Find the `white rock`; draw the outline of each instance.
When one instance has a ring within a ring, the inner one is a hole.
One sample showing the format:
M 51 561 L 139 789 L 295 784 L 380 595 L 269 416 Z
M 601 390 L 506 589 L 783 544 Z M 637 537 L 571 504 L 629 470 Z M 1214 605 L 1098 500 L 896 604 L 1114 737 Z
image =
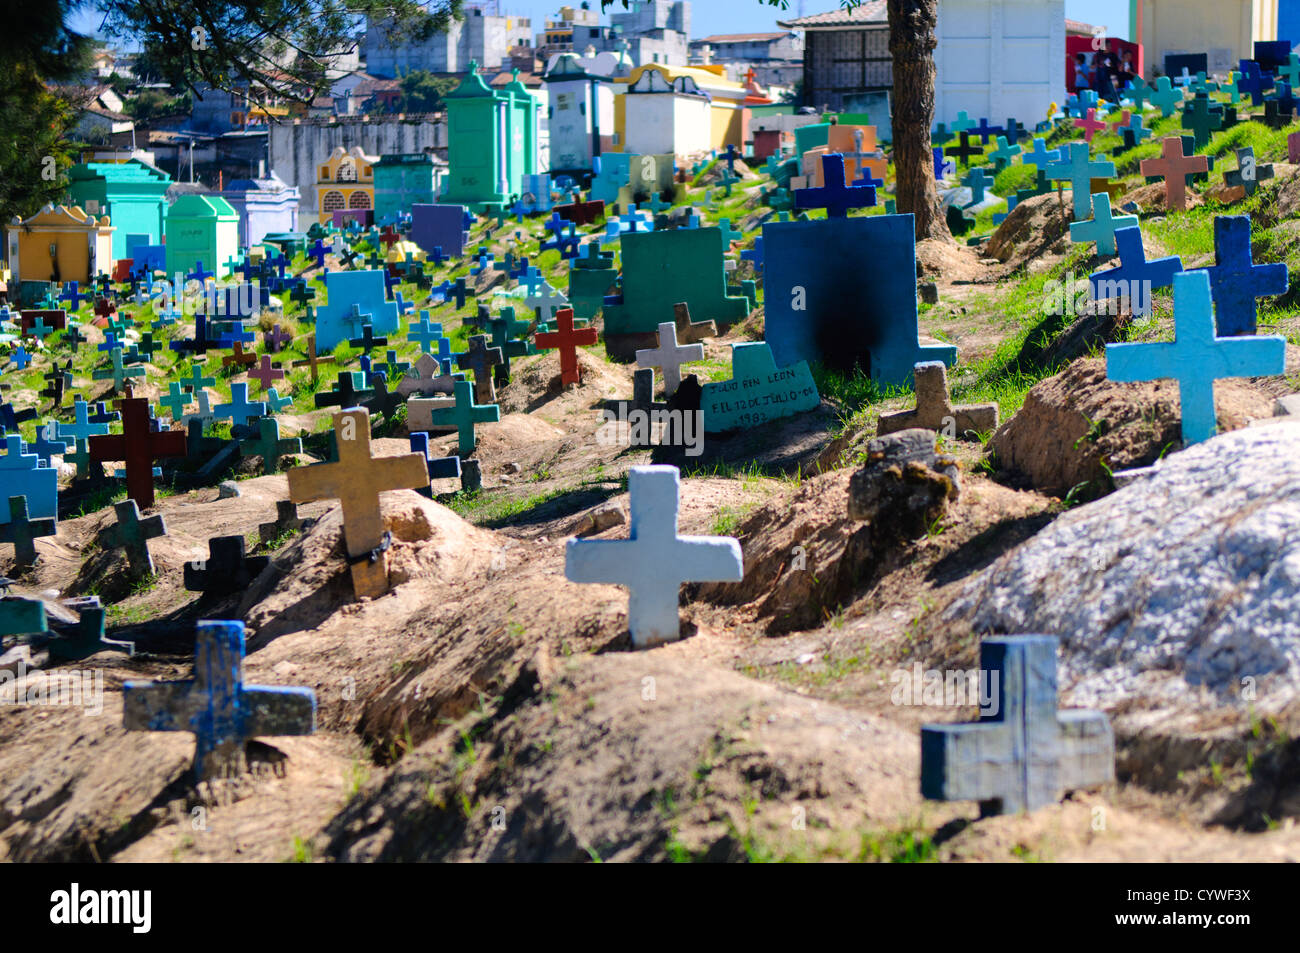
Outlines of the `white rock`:
M 973 578 L 943 616 L 948 620 L 967 618 L 978 632 L 1057 635 L 1061 638 L 1060 679 L 1070 704 L 1109 708 L 1138 697 L 1157 707 L 1163 703 L 1188 712 L 1195 703 L 1244 708 L 1242 678 L 1261 682 L 1256 707 L 1273 710 L 1300 695 L 1300 428 L 1278 424 L 1234 431 L 1165 458 L 1155 472 L 1102 499 L 1070 511 Z

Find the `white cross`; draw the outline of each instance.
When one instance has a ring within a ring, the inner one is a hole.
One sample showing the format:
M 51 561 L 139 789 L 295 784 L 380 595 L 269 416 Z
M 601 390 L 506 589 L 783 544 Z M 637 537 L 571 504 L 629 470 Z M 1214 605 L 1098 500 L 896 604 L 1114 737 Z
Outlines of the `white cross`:
M 640 648 L 680 638 L 678 603 L 680 585 L 684 582 L 737 582 L 743 579 L 742 553 L 737 539 L 725 537 L 678 536 L 679 470 L 670 466 L 643 466 L 630 468 L 629 483 L 631 516 L 628 540 L 569 540 L 566 545 L 566 578 L 571 582 L 623 585 L 629 589 L 628 621 L 633 644 Z
M 660 368 L 662 372 L 665 396 L 672 396 L 681 384 L 681 364 L 704 360 L 704 348 L 702 344 L 678 345 L 675 322 L 665 322 L 658 325 L 658 347 L 651 349 L 639 349 L 635 352 L 636 366 L 642 368 Z
M 553 318 L 555 311 L 569 305 L 568 299 L 563 295 L 544 282 L 541 289 L 540 294 L 526 297 L 525 302 L 526 306 L 535 309 L 539 323 L 549 323 Z
M 194 394 L 199 407 L 197 412 L 183 416 L 180 421 L 188 430 L 190 420 L 197 420 L 205 424 L 214 419 L 214 414 L 210 406 L 208 392 L 204 389 L 198 389 Z

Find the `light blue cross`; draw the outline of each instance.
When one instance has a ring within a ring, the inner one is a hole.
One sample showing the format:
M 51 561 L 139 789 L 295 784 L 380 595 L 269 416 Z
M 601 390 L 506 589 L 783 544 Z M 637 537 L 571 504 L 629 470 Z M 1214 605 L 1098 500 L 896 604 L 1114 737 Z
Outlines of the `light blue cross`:
M 1171 378 L 1179 382 L 1182 436 L 1186 445 L 1210 439 L 1217 429 L 1213 382 L 1219 378 L 1279 375 L 1285 373 L 1285 339 L 1279 335 L 1222 338 L 1216 336 L 1209 277 L 1204 271 L 1182 272 L 1173 277 L 1175 336 L 1174 342 L 1111 344 L 1106 347 L 1107 375 L 1112 381 L 1131 382 Z

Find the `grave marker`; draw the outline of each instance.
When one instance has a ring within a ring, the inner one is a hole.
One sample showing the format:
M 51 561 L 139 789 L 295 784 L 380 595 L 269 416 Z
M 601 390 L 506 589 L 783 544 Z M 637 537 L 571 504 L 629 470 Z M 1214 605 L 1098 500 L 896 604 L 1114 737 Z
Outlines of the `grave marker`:
M 21 569 L 32 566 L 36 562 L 37 555 L 34 540 L 39 537 L 55 536 L 56 532 L 56 522 L 54 518 L 30 519 L 28 513 L 27 498 L 21 496 L 10 496 L 8 502 L 9 520 L 0 527 L 0 541 L 12 544 L 14 548 L 14 566 Z
M 676 392 L 681 383 L 681 364 L 704 360 L 704 346 L 698 343 L 679 345 L 677 341 L 676 326 L 672 321 L 659 324 L 657 348 L 636 350 L 635 360 L 638 367 L 660 369 L 663 378 L 665 397 L 670 397 Z M 592 329 L 593 339 L 596 332 Z
M 271 417 L 263 417 L 258 422 L 259 433 L 257 437 L 244 439 L 240 444 L 241 452 L 247 456 L 260 456 L 263 461 L 263 473 L 268 474 L 279 472 L 279 461 L 282 456 L 299 454 L 303 452 L 301 438 L 280 438 L 279 422 Z
M 705 433 L 717 433 L 741 427 L 750 427 L 819 407 L 820 398 L 807 361 L 800 361 L 791 366 L 777 368 L 768 343 L 760 341 L 732 345 L 732 378 L 726 381 L 705 383 L 702 388 L 701 405 Z
M 453 403 L 448 404 L 445 400 L 433 399 L 439 403 L 430 404 L 429 425 L 433 427 L 453 427 L 457 430 L 459 454 L 464 457 L 473 451 L 476 444 L 474 428 L 476 423 L 500 421 L 500 408 L 495 405 L 481 405 L 474 402 L 471 383 L 460 378 L 455 382 Z M 412 400 L 409 404 L 422 402 Z
M 1202 269 L 1173 276 L 1175 342 L 1108 344 L 1106 348 L 1107 375 L 1111 380 L 1127 382 L 1172 378 L 1179 382 L 1183 442 L 1187 445 L 1209 439 L 1217 430 L 1217 421 L 1214 400 L 1214 379 L 1228 377 L 1252 377 L 1285 373 L 1285 339 L 1278 335 L 1251 337 L 1216 337 L 1209 275 Z
M 1165 178 L 1166 194 L 1166 209 L 1183 211 L 1186 207 L 1186 175 L 1190 173 L 1208 172 L 1208 161 L 1205 155 L 1184 155 L 1182 137 L 1165 137 L 1162 144 L 1162 153 L 1160 157 L 1142 160 L 1140 164 L 1141 173 L 1146 176 Z
M 377 598 L 389 589 L 384 553 L 389 536 L 385 531 L 379 499 L 380 493 L 402 488 L 419 489 L 428 485 L 427 463 L 417 453 L 379 459 L 371 455 L 370 413 L 361 407 L 334 414 L 334 432 L 339 461 L 294 468 L 288 471 L 290 500 L 297 503 L 336 498 L 340 500 L 345 541 L 355 594 L 359 597 Z M 469 382 L 459 382 L 457 388 L 465 387 L 464 400 L 469 401 Z
M 245 556 L 246 543 L 242 534 L 210 538 L 208 542 L 209 554 L 208 559 L 187 562 L 184 567 L 183 579 L 185 590 L 202 592 L 206 596 L 225 596 L 248 588 L 270 562 L 269 556 Z
M 684 582 L 739 581 L 744 577 L 740 545 L 734 538 L 678 536 L 677 530 L 680 478 L 675 466 L 632 467 L 629 472 L 630 526 L 627 540 L 569 540 L 566 544 L 565 578 L 575 583 L 602 583 L 625 586 L 629 589 L 628 624 L 634 646 L 641 648 L 680 638 L 678 606 L 680 585 Z
M 197 626 L 193 680 L 173 682 L 126 682 L 123 688 L 123 723 L 125 730 L 192 731 L 196 738 L 194 773 L 199 780 L 227 775 L 244 770 L 246 741 L 257 735 L 305 735 L 315 731 L 316 699 L 311 689 L 243 685 L 244 625 L 237 621 L 200 621 Z
M 945 365 L 941 362 L 918 363 L 914 369 L 916 409 L 882 414 L 876 432 L 881 436 L 912 428 L 932 430 L 950 437 L 965 439 L 991 433 L 998 427 L 999 409 L 996 403 L 954 406 L 950 401 Z
M 154 575 L 155 568 L 148 546 L 148 539 L 164 536 L 167 532 L 163 515 L 158 513 L 142 520 L 136 500 L 128 499 L 114 504 L 117 522 L 101 530 L 98 539 L 101 546 L 106 549 L 121 548 L 125 550 L 131 571 L 138 577 Z
M 1030 811 L 1056 802 L 1063 791 L 1109 783 L 1114 779 L 1114 737 L 1104 712 L 1057 709 L 1057 639 L 1049 636 L 1031 635 L 985 638 L 980 646 L 981 670 L 995 674 L 996 695 L 988 701 L 997 708 L 973 723 L 926 725 L 921 729 L 921 794 L 931 800 L 979 800 L 982 815 Z
M 556 348 L 560 350 L 561 387 L 579 384 L 582 377 L 582 369 L 577 359 L 577 347 L 594 345 L 598 343 L 599 336 L 596 328 L 575 329 L 573 308 L 562 308 L 556 314 L 557 331 L 551 332 L 542 332 L 535 335 L 536 346 L 540 349 L 549 349 Z
M 148 402 L 145 398 L 127 398 L 120 402 L 123 424 L 123 434 L 90 436 L 89 441 L 90 459 L 95 462 L 121 460 L 125 462 L 128 496 L 146 509 L 154 504 L 153 461 L 157 458 L 186 455 L 186 435 L 179 431 L 154 431 L 150 422 Z
M 1215 217 L 1215 266 L 1196 269 L 1209 275 L 1215 311 L 1215 325 L 1217 336 L 1224 337 L 1255 334 L 1257 321 L 1256 297 L 1283 294 L 1288 290 L 1288 266 L 1283 262 L 1257 265 L 1253 263 L 1251 244 L 1251 220 L 1249 215 L 1225 216 Z

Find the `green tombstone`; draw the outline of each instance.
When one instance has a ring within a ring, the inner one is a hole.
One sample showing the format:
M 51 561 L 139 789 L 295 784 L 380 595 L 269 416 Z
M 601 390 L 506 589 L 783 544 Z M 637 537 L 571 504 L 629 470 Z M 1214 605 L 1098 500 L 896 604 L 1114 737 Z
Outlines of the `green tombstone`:
M 830 124 L 824 123 L 809 124 L 796 128 L 794 132 L 795 138 L 795 157 L 800 157 L 806 152 L 814 148 L 828 145 Z
M 72 203 L 97 216 L 108 215 L 114 230 L 112 234 L 112 255 L 114 259 L 130 257 L 126 247 L 127 235 L 144 234 L 149 235 L 149 244 L 161 244 L 164 232 L 165 194 L 172 180 L 167 174 L 136 159 L 121 163 L 95 162 L 74 165 L 68 171 L 68 191 Z
M 169 209 L 166 216 L 166 269 L 169 275 L 179 272 L 187 274 L 194 270 L 196 263 L 201 261 L 205 269 L 223 277 L 230 273 L 226 262 L 236 256 L 239 247 L 238 214 L 228 202 L 219 196 L 188 194 L 180 197 Z
M 570 263 L 568 298 L 576 319 L 593 320 L 602 310 L 604 297 L 613 293 L 618 274 L 613 251 L 601 252 L 597 243 L 593 242 L 584 247 L 584 253 Z
M 467 205 L 476 213 L 492 213 L 512 205 L 513 183 L 521 182 L 521 176 L 537 173 L 538 100 L 516 78 L 500 90 L 490 89 L 477 71 L 477 63 L 471 62 L 469 72 L 458 88 L 446 96 L 449 169 L 446 188 L 440 199 L 442 203 Z
M 744 318 L 749 313 L 749 302 L 745 297 L 727 297 L 720 228 L 698 228 L 624 234 L 621 239 L 623 257 L 622 304 L 606 306 L 604 310 L 605 335 L 657 333 L 659 323 L 675 321 L 674 304 L 686 301 L 694 321 L 716 320 L 721 326 Z
M 375 194 L 374 212 L 376 222 L 394 220 L 398 212 L 408 212 L 413 204 L 432 204 L 436 202 L 434 190 L 434 168 L 432 156 L 422 153 L 384 154 L 373 166 L 373 178 Z

